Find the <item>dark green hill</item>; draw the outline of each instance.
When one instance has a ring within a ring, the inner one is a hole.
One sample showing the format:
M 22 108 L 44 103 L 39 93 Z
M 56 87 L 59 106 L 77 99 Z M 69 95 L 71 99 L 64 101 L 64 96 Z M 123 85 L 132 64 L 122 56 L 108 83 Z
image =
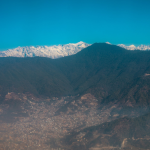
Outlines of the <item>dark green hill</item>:
M 150 76 L 148 75 L 150 72 L 150 51 L 128 51 L 115 45 L 111 45 L 103 43 L 96 43 L 84 49 L 75 55 L 70 56 L 53 60 L 48 58 L 41 58 L 37 57 L 33 58 L 0 58 L 0 94 L 2 95 L 8 92 L 30 92 L 35 94 L 47 96 L 51 97 L 55 96 L 57 97 L 67 95 L 74 95 L 87 93 L 89 92 L 96 96 L 99 100 L 101 102 L 119 101 L 123 103 L 128 102 L 128 99 L 132 104 L 145 105 L 149 105 L 150 95 Z
M 148 75 L 150 72 L 150 51 L 128 51 L 124 49 L 114 45 L 110 45 L 103 43 L 102 44 L 96 43 L 89 47 L 88 47 L 75 55 L 57 60 L 56 59 L 57 66 L 63 72 L 70 82 L 76 94 L 90 92 L 99 98 L 103 102 L 122 99 L 122 100 L 126 101 L 129 99 L 134 103 L 144 101 L 145 104 L 149 104 L 148 99 L 150 91 L 149 90 L 150 76 L 145 76 L 146 72 Z
M 51 59 L 45 58 L 40 58 L 36 57 L 38 58 L 0 58 L 0 91 L 1 95 L 5 94 L 8 92 L 15 92 L 19 93 L 24 92 L 22 93 L 29 92 L 37 95 L 52 96 L 61 96 L 69 93 L 71 89 L 71 87 L 68 80 L 64 75 L 64 74 L 59 71 L 53 64 Z

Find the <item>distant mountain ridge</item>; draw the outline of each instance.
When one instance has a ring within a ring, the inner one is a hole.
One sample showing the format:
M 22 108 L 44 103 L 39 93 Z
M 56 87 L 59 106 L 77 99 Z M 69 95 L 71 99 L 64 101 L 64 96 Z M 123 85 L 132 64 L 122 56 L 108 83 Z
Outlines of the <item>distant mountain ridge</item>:
M 37 56 L 42 57 L 46 57 L 54 59 L 67 56 L 76 54 L 77 53 L 83 49 L 91 45 L 92 44 L 89 44 L 81 41 L 77 43 L 71 43 L 63 45 L 43 46 L 32 46 L 18 47 L 13 49 L 9 49 L 5 51 L 0 51 L 0 57 L 35 57 Z M 150 46 L 143 45 L 137 46 L 137 47 L 133 45 L 127 46 L 123 44 L 118 44 L 117 46 L 121 47 L 128 50 L 150 50 Z M 112 43 L 106 42 L 106 44 L 110 44 Z
M 42 57 L 48 57 L 53 59 L 58 58 L 75 54 L 80 51 L 84 48 L 85 48 L 91 45 L 92 44 L 89 44 L 85 43 L 81 41 L 77 43 L 70 43 L 65 45 L 61 45 L 55 46 L 57 45 L 49 46 L 39 46 L 33 47 L 35 46 L 18 47 L 13 49 L 9 49 L 5 51 L 0 52 L 0 57 L 33 57 L 37 56 Z
M 145 45 L 141 45 L 136 47 L 135 45 L 125 46 L 127 45 L 121 44 L 116 45 L 119 46 L 128 50 L 150 50 L 150 46 L 148 45 L 149 46 Z

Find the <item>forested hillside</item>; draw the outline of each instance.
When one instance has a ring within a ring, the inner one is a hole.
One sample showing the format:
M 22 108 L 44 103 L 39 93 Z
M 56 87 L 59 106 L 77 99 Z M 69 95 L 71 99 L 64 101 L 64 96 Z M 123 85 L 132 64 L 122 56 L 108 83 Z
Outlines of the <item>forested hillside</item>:
M 13 92 L 22 93 L 29 92 L 38 95 L 53 97 L 55 96 L 58 97 L 67 95 L 71 95 L 84 94 L 89 92 L 96 96 L 99 100 L 99 101 L 103 103 L 111 101 L 121 101 L 125 102 L 129 100 L 133 104 L 145 105 L 149 105 L 150 93 L 150 51 L 129 51 L 114 45 L 110 45 L 105 43 L 96 43 L 84 49 L 78 53 L 74 55 L 66 57 L 53 60 L 49 58 L 42 58 L 38 57 L 32 58 L 14 58 L 10 57 L 6 58 L 0 58 L 0 94 L 4 95 L 9 92 Z

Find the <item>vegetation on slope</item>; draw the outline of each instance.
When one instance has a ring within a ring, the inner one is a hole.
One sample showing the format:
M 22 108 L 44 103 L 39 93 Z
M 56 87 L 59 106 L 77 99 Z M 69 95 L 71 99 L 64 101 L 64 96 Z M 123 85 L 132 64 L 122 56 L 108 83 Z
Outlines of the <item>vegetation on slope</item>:
M 83 94 L 89 92 L 96 96 L 99 100 L 100 103 L 105 103 L 112 101 L 119 101 L 126 102 L 130 101 L 132 105 L 136 104 L 141 105 L 149 105 L 150 93 L 150 76 L 148 75 L 150 72 L 150 51 L 128 51 L 124 49 L 114 45 L 110 45 L 105 43 L 97 43 L 84 49 L 80 52 L 75 55 L 70 56 L 53 60 L 48 58 L 42 58 L 38 57 L 32 58 L 0 58 L 0 94 L 2 95 L 8 92 L 30 92 L 38 95 L 42 95 L 51 97 L 55 96 L 57 97 L 67 95 L 72 95 Z

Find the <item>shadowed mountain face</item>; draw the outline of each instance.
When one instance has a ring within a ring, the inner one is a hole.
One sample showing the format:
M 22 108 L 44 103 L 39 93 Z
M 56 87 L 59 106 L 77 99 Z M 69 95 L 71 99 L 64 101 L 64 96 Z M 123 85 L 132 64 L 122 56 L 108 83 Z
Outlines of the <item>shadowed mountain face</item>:
M 46 58 L 0 58 L 0 94 L 4 95 L 8 92 L 29 92 L 40 95 L 52 97 L 57 96 L 84 94 L 90 92 L 98 98 L 100 102 L 106 103 L 110 101 L 119 101 L 125 103 L 125 101 L 129 105 L 135 104 L 144 105 L 149 105 L 150 89 L 150 74 L 150 51 L 128 51 L 124 49 L 114 45 L 104 44 L 106 43 L 99 44 L 97 43 L 84 49 L 80 52 L 75 55 L 54 60 Z
M 75 55 L 57 59 L 43 58 L 39 57 L 31 58 L 0 58 L 0 123 L 1 127 L 0 132 L 1 137 L 0 142 L 0 148 L 6 149 L 24 149 L 39 150 L 48 149 L 52 150 L 56 149 L 73 150 L 104 150 L 117 149 L 126 150 L 130 149 L 135 150 L 145 150 L 150 149 L 150 123 L 149 119 L 150 101 L 150 51 L 128 51 L 117 46 L 104 43 L 96 43 L 84 49 Z

